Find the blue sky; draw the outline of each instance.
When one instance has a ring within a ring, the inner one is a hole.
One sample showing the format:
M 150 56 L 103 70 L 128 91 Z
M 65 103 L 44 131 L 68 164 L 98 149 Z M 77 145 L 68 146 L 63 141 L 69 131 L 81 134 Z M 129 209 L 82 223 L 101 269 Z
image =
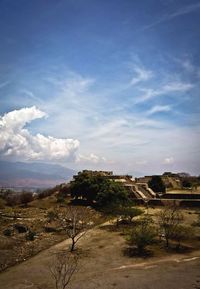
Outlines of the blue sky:
M 200 170 L 199 154 L 200 66 L 200 1 L 172 0 L 152 0 L 144 1 L 134 0 L 60 0 L 33 0 L 0 0 L 0 127 L 0 159 L 14 160 L 55 162 L 77 169 L 89 168 L 94 169 L 111 169 L 117 172 L 141 174 L 158 173 L 165 171 L 187 171 L 193 174 L 199 174 Z

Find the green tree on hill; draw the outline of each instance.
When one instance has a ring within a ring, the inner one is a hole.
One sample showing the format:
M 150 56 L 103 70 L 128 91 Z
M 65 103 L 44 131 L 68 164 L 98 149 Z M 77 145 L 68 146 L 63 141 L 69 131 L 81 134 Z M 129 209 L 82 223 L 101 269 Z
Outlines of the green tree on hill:
M 86 200 L 91 203 L 95 202 L 99 207 L 114 205 L 129 203 L 128 192 L 124 187 L 124 186 L 119 183 L 104 177 L 99 174 L 95 172 L 88 171 L 84 171 L 79 173 L 71 183 L 71 196 L 75 199 L 81 198 Z
M 106 180 L 100 185 L 96 200 L 99 206 L 104 206 L 106 207 L 112 204 L 113 205 L 125 205 L 129 202 L 128 193 L 126 189 L 119 183 L 112 181 Z
M 164 183 L 161 177 L 156 175 L 154 177 L 153 175 L 151 179 L 148 183 L 148 185 L 154 192 L 159 193 L 164 193 L 166 192 L 166 188 Z

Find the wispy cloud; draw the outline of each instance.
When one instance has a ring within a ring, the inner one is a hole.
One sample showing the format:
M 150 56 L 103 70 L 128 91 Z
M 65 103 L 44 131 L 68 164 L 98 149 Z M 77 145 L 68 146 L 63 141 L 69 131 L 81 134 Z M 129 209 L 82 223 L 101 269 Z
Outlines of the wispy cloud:
M 147 115 L 152 115 L 156 113 L 163 112 L 167 112 L 171 111 L 171 106 L 169 105 L 157 105 L 153 106 L 150 110 L 147 111 Z
M 178 82 L 171 82 L 169 83 L 164 85 L 158 89 L 147 88 L 143 88 L 140 90 L 144 92 L 144 94 L 139 97 L 136 101 L 138 103 L 143 102 L 158 96 L 165 95 L 169 93 L 180 93 L 180 92 L 184 93 L 190 90 L 194 87 L 194 84 L 190 83 Z
M 194 84 L 190 83 L 176 82 L 172 82 L 170 83 L 169 83 L 163 86 L 164 87 L 160 90 L 162 94 L 170 92 L 186 92 L 190 90 L 194 87 Z
M 189 59 L 183 59 L 185 60 L 181 60 L 180 62 L 182 66 L 187 72 L 192 73 L 196 71 L 194 70 L 196 70 L 194 65 L 193 65 Z
M 31 91 L 26 89 L 22 89 L 21 92 L 21 93 L 25 95 L 29 98 L 36 102 L 38 105 L 41 104 L 42 104 L 42 100 L 38 97 Z
M 47 104 L 48 108 L 51 109 L 55 110 L 55 104 L 59 109 L 61 102 L 63 108 L 80 110 L 84 110 L 88 107 L 89 110 L 96 100 L 93 98 L 93 101 L 89 102 L 89 100 L 92 96 L 90 91 L 92 86 L 95 81 L 94 79 L 88 77 L 84 77 L 79 74 L 70 72 L 68 72 L 66 76 L 61 79 L 57 79 L 56 77 L 50 77 L 46 80 L 52 83 L 56 92 L 54 96 L 51 101 L 51 103 Z
M 143 81 L 146 81 L 152 78 L 153 76 L 153 72 L 150 70 L 148 70 L 142 67 L 136 66 L 134 68 L 135 75 L 136 74 L 132 79 L 130 83 L 130 85 L 135 85 Z
M 5 82 L 0 83 L 0 89 L 4 88 L 6 86 L 10 83 L 9 81 L 5 81 Z
M 163 156 L 170 156 L 172 151 L 176 161 L 182 142 L 187 145 L 182 155 L 189 151 L 188 140 L 197 138 L 189 135 L 192 133 L 184 128 L 180 131 L 180 126 L 172 123 L 166 116 L 162 118 L 162 113 L 155 115 L 160 112 L 169 112 L 177 103 L 168 102 L 168 98 L 156 98 L 165 95 L 173 96 L 176 102 L 177 96 L 192 90 L 195 85 L 191 82 L 184 82 L 181 75 L 163 77 L 140 63 L 132 67 L 131 73 L 135 73 L 131 85 L 129 80 L 131 75 L 129 66 L 119 83 L 109 82 L 103 85 L 98 79 L 76 73 L 66 72 L 56 75 L 50 73 L 46 79 L 47 87 L 53 88 L 51 93 L 42 99 L 42 93 L 37 97 L 35 90 L 27 85 L 28 89 L 20 90 L 25 96 L 26 102 L 30 99 L 37 104 L 42 112 L 46 111 L 49 116 L 45 122 L 38 120 L 35 125 L 29 124 L 27 129 L 23 122 L 19 135 L 19 139 L 14 138 L 16 145 L 11 142 L 11 137 L 15 132 L 11 132 L 5 142 L 9 143 L 19 151 L 18 157 L 23 158 L 25 154 L 31 159 L 42 159 L 54 161 L 65 161 L 74 168 L 80 169 L 87 167 L 98 169 L 116 169 L 120 170 L 128 167 L 128 163 L 137 169 L 143 166 L 147 169 L 152 170 L 152 154 L 156 155 L 155 163 L 163 164 Z M 71 147 L 63 147 L 62 141 L 72 140 Z M 12 158 L 17 153 L 10 150 L 8 157 Z M 23 138 L 28 143 L 23 149 L 24 142 L 18 143 Z M 76 148 L 74 140 L 78 140 L 79 144 Z M 141 96 L 137 98 L 137 94 L 143 92 Z M 173 143 L 171 139 L 180 139 Z M 24 131 L 29 136 L 24 138 Z M 37 143 L 37 151 L 34 150 Z M 5 152 L 1 151 L 2 157 Z M 38 130 L 42 134 L 37 134 Z M 4 138 L 5 133 L 1 133 Z
M 184 72 L 188 73 L 188 75 L 196 77 L 199 79 L 200 77 L 200 69 L 199 65 L 194 64 L 189 57 L 186 57 L 178 58 L 176 56 L 175 60 L 184 70 Z
M 170 21 L 170 20 L 180 16 L 188 14 L 194 12 L 199 9 L 200 9 L 200 3 L 197 3 L 189 5 L 180 7 L 179 9 L 171 13 L 165 14 L 155 21 L 149 24 L 148 24 L 141 29 L 143 31 L 154 27 L 160 24 Z

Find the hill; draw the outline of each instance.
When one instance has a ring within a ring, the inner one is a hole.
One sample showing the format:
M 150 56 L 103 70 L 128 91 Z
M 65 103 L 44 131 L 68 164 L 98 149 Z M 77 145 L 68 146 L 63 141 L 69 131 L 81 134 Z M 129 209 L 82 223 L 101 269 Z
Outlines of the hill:
M 70 179 L 76 172 L 73 170 L 60 165 L 44 163 L 38 163 L 36 162 L 32 163 L 18 162 L 14 162 L 0 161 L 0 186 L 7 187 L 48 187 L 53 186 L 60 183 L 65 182 Z

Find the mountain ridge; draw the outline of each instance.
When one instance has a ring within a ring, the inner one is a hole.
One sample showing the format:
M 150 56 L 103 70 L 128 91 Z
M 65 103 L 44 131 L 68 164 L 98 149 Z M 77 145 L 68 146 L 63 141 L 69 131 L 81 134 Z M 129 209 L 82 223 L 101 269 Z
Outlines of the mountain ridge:
M 38 162 L 16 162 L 0 161 L 0 186 L 17 187 L 44 187 L 53 186 L 60 183 L 65 182 L 71 179 L 74 174 L 76 174 L 75 170 L 65 167 L 61 165 L 53 164 Z

